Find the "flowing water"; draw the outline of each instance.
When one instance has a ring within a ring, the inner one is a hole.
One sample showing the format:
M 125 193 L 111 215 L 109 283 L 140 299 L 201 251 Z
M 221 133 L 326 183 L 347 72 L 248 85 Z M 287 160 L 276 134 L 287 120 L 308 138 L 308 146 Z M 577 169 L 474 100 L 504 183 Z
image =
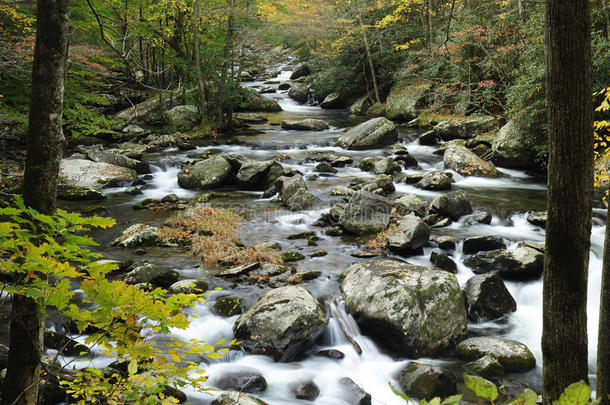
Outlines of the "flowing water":
M 266 115 L 270 122 L 256 126 L 263 134 L 239 138 L 236 143 L 198 148 L 197 153 L 216 148 L 224 153 L 237 152 L 255 160 L 264 160 L 282 156 L 283 164 L 304 174 L 310 190 L 322 198 L 326 206 L 313 211 L 292 213 L 265 199 L 259 199 L 259 193 L 232 189 L 221 190 L 224 196 L 211 204 L 235 209 L 245 218 L 240 230 L 242 241 L 248 245 L 271 240 L 280 242 L 284 250 L 298 250 L 308 256 L 316 250 L 325 249 L 329 255 L 298 262 L 299 271 L 318 270 L 323 276 L 306 284 L 306 288 L 325 305 L 331 321 L 316 346 L 298 362 L 276 363 L 264 356 L 255 356 L 233 351 L 218 361 L 206 360 L 210 385 L 225 372 L 252 368 L 263 374 L 268 383 L 268 389 L 254 395 L 272 404 L 312 403 L 295 399 L 290 389 L 297 383 L 312 380 L 319 386 L 321 394 L 313 403 L 321 405 L 341 405 L 350 403 L 339 383 L 340 378 L 349 377 L 373 396 L 373 404 L 405 404 L 389 389 L 389 383 L 396 385 L 395 373 L 410 360 L 384 351 L 369 338 L 360 334 L 358 327 L 345 308 L 338 285 L 339 274 L 352 263 L 361 260 L 351 256 L 364 240 L 354 237 L 330 237 L 322 235 L 317 247 L 307 247 L 304 241 L 287 241 L 286 236 L 295 233 L 319 229 L 311 226 L 319 215 L 341 199 L 328 196 L 336 185 L 347 185 L 352 177 L 371 176 L 356 168 L 358 162 L 365 157 L 384 157 L 393 154 L 390 150 L 347 151 L 333 146 L 343 128 L 357 124 L 358 120 L 349 118 L 346 110 L 327 111 L 315 106 L 301 105 L 288 98 L 285 91 L 267 95 L 278 101 L 284 111 Z M 459 221 L 432 233 L 460 237 L 490 235 L 502 237 L 511 245 L 523 240 L 544 242 L 544 230 L 526 222 L 527 212 L 544 210 L 546 202 L 544 179 L 520 171 L 500 169 L 506 176 L 499 179 L 463 177 L 454 172 L 454 188 L 467 191 L 475 210 L 487 210 L 494 215 L 490 225 L 465 225 Z M 109 190 L 108 215 L 118 219 L 119 225 L 109 232 L 97 235 L 108 258 L 121 259 L 131 257 L 132 252 L 108 248 L 109 242 L 131 223 L 141 222 L 159 224 L 168 218 L 169 213 L 131 210 L 131 206 L 146 198 L 158 198 L 174 192 L 183 198 L 192 198 L 199 193 L 181 189 L 177 183 L 178 163 L 192 153 L 169 149 L 146 157 L 153 167 L 153 178 L 138 196 L 126 196 L 119 190 Z M 506 282 L 507 286 L 517 302 L 517 312 L 497 321 L 469 325 L 470 335 L 491 335 L 518 340 L 526 344 L 536 356 L 538 366 L 529 373 L 507 376 L 505 380 L 539 390 L 541 377 L 542 281 Z M 214 312 L 212 305 L 220 296 L 241 296 L 246 308 L 265 292 L 255 285 L 235 285 L 210 277 L 211 286 L 222 288 L 206 297 L 207 302 L 198 304 L 190 312 L 196 316 L 187 330 L 173 330 L 176 337 L 201 339 L 212 343 L 224 338 L 232 340 L 232 327 L 237 317 L 223 318 Z M 443 168 L 441 157 L 431 154 L 436 148 L 418 145 L 416 130 L 400 127 L 400 142 L 420 163 L 418 170 L 405 170 L 395 177 L 396 194 L 413 193 L 425 200 L 431 200 L 440 193 L 420 190 L 401 181 L 407 174 Z M 589 303 L 590 368 L 594 372 L 604 227 L 602 219 L 594 219 L 591 254 Z M 178 249 L 150 248 L 144 258 L 169 265 L 179 271 L 183 278 L 202 277 L 196 260 Z M 313 176 L 316 163 L 306 158 L 316 152 L 331 152 L 352 157 L 356 163 L 332 175 Z M 282 119 L 320 118 L 330 123 L 331 129 L 323 132 L 289 131 L 278 127 Z M 462 263 L 461 243 L 453 256 L 458 266 L 457 278 L 462 286 L 474 273 Z M 191 403 L 208 404 L 218 393 L 187 392 Z M 340 361 L 315 354 L 322 349 L 337 349 L 346 355 Z M 430 246 L 422 255 L 406 259 L 411 263 L 429 266 Z M 339 323 L 349 330 L 362 350 L 360 355 L 339 327 Z M 77 366 L 91 365 L 102 366 L 108 361 L 99 356 L 90 361 L 75 362 Z M 457 368 L 460 364 L 450 359 L 425 359 L 426 362 L 440 363 Z M 284 70 L 276 80 L 286 81 L 290 72 Z M 263 82 L 253 82 L 248 87 L 259 88 Z

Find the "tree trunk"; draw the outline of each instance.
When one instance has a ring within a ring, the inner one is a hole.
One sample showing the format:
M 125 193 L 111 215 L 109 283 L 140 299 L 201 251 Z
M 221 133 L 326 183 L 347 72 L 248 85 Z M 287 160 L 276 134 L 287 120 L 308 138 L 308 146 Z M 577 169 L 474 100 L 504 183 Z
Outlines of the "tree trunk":
M 599 318 L 599 325 L 597 355 L 596 396 L 600 401 L 600 405 L 610 405 L 610 207 L 609 205 L 608 216 L 606 223 L 606 230 L 604 252 L 602 270 L 602 279 Z
M 379 103 L 381 102 L 379 90 L 373 61 L 369 43 L 361 12 L 359 14 L 359 20 L 366 52 L 374 89 L 376 102 Z
M 194 0 L 193 4 L 194 12 L 194 23 L 193 27 L 194 33 L 194 46 L 195 60 L 197 75 L 198 86 L 200 91 L 200 101 L 201 107 L 200 107 L 202 118 L 202 122 L 207 122 L 206 94 L 205 83 L 204 83 L 201 65 L 201 61 L 199 43 L 199 0 Z
M 545 27 L 546 83 L 549 136 L 548 195 L 548 220 L 546 230 L 546 245 L 543 298 L 543 333 L 542 340 L 543 362 L 543 405 L 551 405 L 570 384 L 581 380 L 588 381 L 587 346 L 587 316 L 586 311 L 593 182 L 593 117 L 591 67 L 590 22 L 590 6 L 588 0 L 547 0 Z
M 58 172 L 65 141 L 62 130 L 62 114 L 64 87 L 65 64 L 68 50 L 68 35 L 70 0 L 38 0 L 37 29 L 32 76 L 32 88 L 23 190 L 25 204 L 43 213 L 52 214 L 55 210 Z M 10 332 L 10 347 L 5 385 L 3 395 L 3 403 L 7 405 L 33 405 L 37 403 L 38 387 L 43 339 L 44 318 L 38 302 L 30 298 L 19 296 L 13 296 Z

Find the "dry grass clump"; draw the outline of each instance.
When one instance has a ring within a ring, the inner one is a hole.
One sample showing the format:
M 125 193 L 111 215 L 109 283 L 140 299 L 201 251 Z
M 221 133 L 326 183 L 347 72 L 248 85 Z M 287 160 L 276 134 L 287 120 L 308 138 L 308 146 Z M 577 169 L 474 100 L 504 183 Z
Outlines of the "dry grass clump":
M 200 258 L 204 266 L 208 268 L 214 268 L 224 265 L 241 265 L 256 262 L 281 264 L 282 260 L 279 252 L 269 249 L 259 249 L 252 247 L 243 247 L 238 234 L 238 228 L 241 217 L 231 211 L 219 208 L 205 207 L 195 207 L 177 215 L 171 219 L 167 225 L 160 229 L 160 237 L 165 238 L 190 241 L 190 253 Z
M 386 236 L 395 233 L 400 232 L 400 230 L 394 226 L 390 226 L 389 228 L 384 231 L 373 236 L 369 239 L 367 241 L 363 247 L 367 250 L 377 250 L 384 249 L 386 246 L 388 241 Z

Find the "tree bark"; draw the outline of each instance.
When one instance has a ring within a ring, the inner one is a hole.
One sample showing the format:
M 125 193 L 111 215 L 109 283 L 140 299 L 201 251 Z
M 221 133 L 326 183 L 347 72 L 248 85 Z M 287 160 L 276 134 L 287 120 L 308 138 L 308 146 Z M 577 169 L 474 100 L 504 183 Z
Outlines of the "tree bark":
M 545 27 L 546 83 L 549 134 L 548 195 L 548 220 L 546 230 L 546 245 L 543 298 L 543 333 L 542 340 L 543 362 L 543 405 L 551 405 L 570 384 L 581 380 L 588 381 L 587 346 L 587 316 L 586 311 L 593 182 L 593 115 L 591 73 L 590 5 L 588 0 L 547 0 Z
M 363 39 L 365 45 L 365 49 L 370 70 L 374 89 L 376 102 L 380 104 L 381 100 L 379 90 L 377 82 L 376 74 L 370 48 L 370 46 L 366 32 L 361 12 L 359 14 L 359 18 Z
M 610 206 L 606 223 L 606 230 L 604 252 L 602 270 L 602 279 L 600 303 L 597 357 L 596 392 L 597 397 L 600 401 L 600 405 L 610 405 Z
M 197 75 L 198 86 L 200 91 L 200 102 L 201 106 L 200 109 L 202 117 L 202 122 L 207 122 L 206 94 L 205 83 L 204 83 L 201 65 L 201 60 L 199 44 L 199 20 L 200 16 L 199 11 L 199 0 L 194 0 L 193 4 L 194 12 L 194 22 L 193 26 L 194 34 L 194 46 L 195 60 Z
M 62 114 L 64 87 L 65 66 L 68 49 L 68 37 L 70 0 L 39 0 L 37 12 L 37 29 L 32 76 L 32 86 L 23 191 L 25 204 L 45 214 L 52 214 L 55 210 L 58 172 L 65 141 L 62 130 Z M 14 295 L 12 303 L 10 334 L 10 347 L 3 399 L 4 405 L 35 405 L 37 400 L 43 339 L 44 318 L 38 302 L 30 298 Z

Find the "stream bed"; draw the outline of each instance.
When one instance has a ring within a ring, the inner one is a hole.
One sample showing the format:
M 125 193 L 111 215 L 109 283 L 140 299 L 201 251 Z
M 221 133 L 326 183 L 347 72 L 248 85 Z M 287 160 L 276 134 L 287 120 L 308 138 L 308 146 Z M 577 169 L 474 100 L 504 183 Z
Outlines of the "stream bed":
M 106 214 L 117 219 L 117 227 L 94 235 L 106 257 L 119 260 L 133 258 L 133 251 L 110 248 L 110 242 L 132 223 L 162 224 L 173 213 L 132 210 L 132 206 L 147 198 L 160 198 L 172 192 L 185 199 L 193 198 L 200 193 L 179 188 L 176 176 L 188 154 L 214 149 L 224 153 L 236 152 L 257 161 L 283 157 L 282 165 L 302 173 L 311 192 L 322 199 L 324 205 L 312 211 L 291 212 L 267 199 L 261 199 L 259 192 L 220 188 L 223 197 L 212 200 L 211 205 L 233 209 L 244 217 L 240 230 L 241 241 L 248 246 L 267 241 L 278 241 L 284 250 L 300 251 L 308 258 L 297 263 L 300 271 L 319 271 L 321 276 L 302 285 L 324 305 L 330 321 L 315 347 L 298 362 L 276 363 L 268 357 L 232 351 L 221 360 L 206 360 L 210 386 L 214 385 L 216 377 L 228 371 L 255 370 L 264 376 L 268 385 L 266 390 L 252 394 L 270 404 L 293 404 L 342 405 L 351 403 L 339 381 L 348 376 L 371 395 L 373 404 L 405 404 L 390 390 L 389 383 L 397 386 L 396 373 L 410 361 L 419 360 L 460 370 L 461 362 L 450 359 L 407 359 L 385 350 L 360 332 L 355 322 L 346 310 L 339 287 L 338 276 L 352 263 L 364 260 L 351 256 L 360 249 L 367 238 L 350 236 L 331 237 L 320 233 L 313 223 L 334 204 L 343 201 L 340 197 L 330 197 L 330 191 L 336 186 L 348 184 L 352 178 L 374 176 L 357 168 L 358 162 L 367 157 L 381 158 L 392 155 L 390 148 L 361 151 L 346 150 L 333 146 L 343 129 L 358 124 L 362 119 L 349 118 L 347 110 L 323 110 L 316 106 L 302 105 L 290 99 L 284 90 L 266 95 L 278 101 L 284 112 L 265 114 L 269 123 L 254 125 L 261 135 L 237 137 L 237 142 L 225 145 L 200 147 L 195 151 L 186 152 L 170 149 L 146 157 L 153 170 L 153 179 L 143 188 L 144 194 L 133 196 L 124 194 L 122 189 L 107 189 Z M 475 211 L 486 210 L 494 216 L 490 224 L 466 225 L 458 220 L 447 227 L 432 230 L 432 235 L 449 235 L 461 238 L 486 235 L 502 237 L 508 246 L 524 241 L 544 242 L 544 229 L 527 222 L 528 212 L 546 210 L 546 189 L 543 178 L 520 171 L 500 169 L 506 175 L 501 178 L 464 177 L 454 172 L 452 190 L 465 190 Z M 527 345 L 536 356 L 537 366 L 531 372 L 504 376 L 503 381 L 541 391 L 542 279 L 525 282 L 505 282 L 517 303 L 517 311 L 496 321 L 468 325 L 470 336 L 489 335 L 517 340 Z M 212 287 L 205 303 L 199 303 L 190 311 L 195 317 L 187 330 L 175 330 L 173 335 L 186 339 L 196 338 L 212 343 L 224 338 L 230 341 L 233 337 L 232 328 L 238 316 L 221 317 L 212 306 L 219 297 L 242 297 L 244 308 L 251 306 L 266 291 L 255 285 L 236 284 L 210 276 L 208 281 Z M 444 169 L 441 157 L 434 154 L 435 147 L 423 146 L 417 142 L 418 131 L 399 125 L 399 141 L 419 163 L 418 169 L 405 169 L 393 176 L 397 195 L 412 193 L 429 202 L 443 192 L 424 191 L 404 182 L 408 174 Z M 589 284 L 589 313 L 590 369 L 595 370 L 599 292 L 604 232 L 603 216 L 593 221 Z M 135 258 L 168 265 L 180 272 L 181 278 L 201 278 L 200 262 L 178 249 L 148 248 L 145 256 Z M 351 157 L 355 162 L 333 174 L 314 173 L 315 162 L 307 158 L 317 152 L 330 152 Z M 278 125 L 281 121 L 316 117 L 331 124 L 330 130 L 318 132 L 284 130 Z M 296 383 L 311 380 L 320 388 L 320 394 L 314 402 L 295 399 L 291 389 Z M 472 270 L 463 264 L 462 248 L 460 243 L 452 256 L 458 267 L 457 279 L 462 287 L 472 275 Z M 317 246 L 307 246 L 307 241 L 287 240 L 287 235 L 314 230 L 320 237 Z M 202 393 L 186 391 L 190 404 L 209 404 L 220 392 Z M 398 259 L 429 267 L 433 244 L 428 244 L 421 255 Z M 347 326 L 363 350 L 359 355 L 339 326 L 338 321 Z M 108 362 L 102 355 L 89 360 L 78 360 L 76 366 L 104 366 Z M 338 360 L 316 354 L 324 349 L 337 349 L 346 356 Z M 311 253 L 321 249 L 328 251 L 327 256 L 311 258 Z M 276 81 L 288 81 L 290 71 L 282 71 Z M 267 85 L 259 81 L 246 84 L 255 89 Z

